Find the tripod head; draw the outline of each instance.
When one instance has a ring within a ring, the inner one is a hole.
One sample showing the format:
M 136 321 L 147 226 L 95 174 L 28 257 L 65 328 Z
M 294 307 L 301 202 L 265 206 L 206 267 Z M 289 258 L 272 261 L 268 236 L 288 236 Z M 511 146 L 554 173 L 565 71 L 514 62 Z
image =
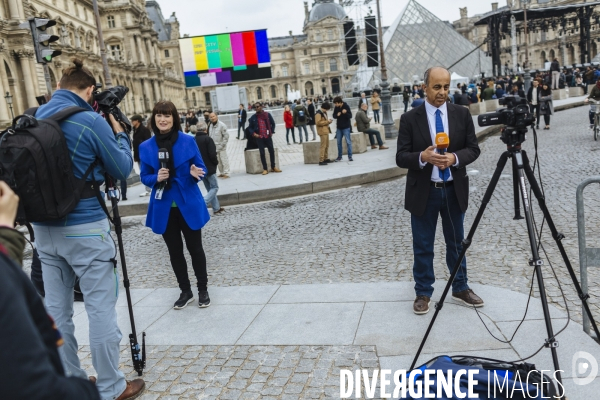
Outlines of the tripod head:
M 508 151 L 516 151 L 521 149 L 521 145 L 526 139 L 527 128 L 517 128 L 509 126 L 505 126 L 501 131 L 501 136 L 500 138 L 507 146 Z

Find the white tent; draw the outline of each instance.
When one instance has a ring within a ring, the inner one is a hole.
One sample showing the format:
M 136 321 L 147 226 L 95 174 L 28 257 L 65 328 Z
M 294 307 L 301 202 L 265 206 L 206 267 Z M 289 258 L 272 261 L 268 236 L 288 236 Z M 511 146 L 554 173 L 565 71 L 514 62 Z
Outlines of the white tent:
M 456 88 L 458 83 L 464 84 L 468 84 L 469 83 L 469 79 L 467 77 L 463 77 L 459 75 L 455 72 L 452 72 L 451 77 L 451 85 L 450 87 L 451 89 L 455 89 Z

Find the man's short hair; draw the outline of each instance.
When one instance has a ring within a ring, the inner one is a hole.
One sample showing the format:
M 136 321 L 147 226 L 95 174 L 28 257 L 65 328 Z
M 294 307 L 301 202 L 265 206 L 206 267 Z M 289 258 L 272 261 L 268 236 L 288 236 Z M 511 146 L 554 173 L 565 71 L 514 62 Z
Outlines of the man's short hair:
M 196 125 L 198 131 L 201 132 L 206 132 L 208 128 L 208 127 L 205 121 L 204 120 L 200 120 Z
M 63 70 L 63 75 L 59 83 L 61 89 L 81 91 L 96 85 L 96 80 L 93 75 L 84 65 L 84 62 L 80 59 L 74 58 L 71 60 L 72 64 Z
M 341 96 L 337 96 L 333 99 L 333 103 L 343 103 L 343 100 Z
M 435 66 L 430 68 L 429 68 L 425 71 L 424 76 L 424 84 L 427 85 L 428 85 L 430 74 L 433 69 L 439 68 L 443 69 L 451 76 L 450 72 L 445 68 L 440 66 Z
M 330 110 L 331 108 L 331 106 L 329 102 L 325 102 L 321 104 L 321 108 L 325 110 Z
M 131 121 L 137 121 L 141 123 L 143 122 L 143 119 L 141 115 L 137 114 L 131 117 Z

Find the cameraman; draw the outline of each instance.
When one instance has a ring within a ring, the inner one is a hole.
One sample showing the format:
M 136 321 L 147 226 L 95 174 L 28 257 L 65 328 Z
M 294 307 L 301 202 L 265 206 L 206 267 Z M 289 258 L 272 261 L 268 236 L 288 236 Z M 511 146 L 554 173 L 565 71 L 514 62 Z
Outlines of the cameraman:
M 63 363 L 68 375 L 87 379 L 87 374 L 81 367 L 77 352 L 78 345 L 74 335 L 73 312 L 73 286 L 77 276 L 80 280 L 81 290 L 85 299 L 85 306 L 89 321 L 90 346 L 93 364 L 98 374 L 96 386 L 103 399 L 122 400 L 136 398 L 144 388 L 144 381 L 140 379 L 128 382 L 119 368 L 120 343 L 122 336 L 117 323 L 116 303 L 118 294 L 117 266 L 112 261 L 116 255 L 115 245 L 110 234 L 109 222 L 96 196 L 97 188 L 92 188 L 91 175 L 77 206 L 65 219 L 34 224 L 37 248 L 42 265 L 47 308 L 64 338 Z M 79 106 L 89 111 L 76 113 L 60 123 L 72 158 L 74 176 L 80 179 L 95 160 L 99 162 L 92 172 L 97 185 L 104 181 L 104 174 L 108 173 L 116 180 L 126 180 L 132 169 L 133 163 L 128 135 L 123 130 L 122 126 L 110 115 L 110 125 L 90 107 L 96 83 L 94 76 L 79 59 L 74 59 L 73 64 L 65 69 L 57 90 L 50 101 L 38 109 L 36 116 L 40 120 L 68 107 Z

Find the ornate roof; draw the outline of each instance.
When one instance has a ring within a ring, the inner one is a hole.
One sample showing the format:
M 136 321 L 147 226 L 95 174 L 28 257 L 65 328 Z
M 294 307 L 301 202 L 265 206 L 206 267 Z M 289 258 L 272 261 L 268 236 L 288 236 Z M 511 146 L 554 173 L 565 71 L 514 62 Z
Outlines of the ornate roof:
M 343 7 L 332 0 L 316 0 L 310 12 L 307 23 L 316 22 L 321 20 L 327 17 L 333 17 L 341 20 L 345 18 L 346 14 Z

